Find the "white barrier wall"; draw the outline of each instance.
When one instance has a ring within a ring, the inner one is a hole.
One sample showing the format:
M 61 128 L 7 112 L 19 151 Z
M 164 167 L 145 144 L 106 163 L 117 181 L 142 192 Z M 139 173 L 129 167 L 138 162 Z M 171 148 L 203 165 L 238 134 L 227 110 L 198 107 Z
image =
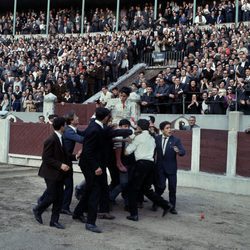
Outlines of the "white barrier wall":
M 8 163 L 9 143 L 10 133 L 10 121 L 6 119 L 0 119 L 0 163 Z
M 240 112 L 230 112 L 229 114 L 225 115 L 195 115 L 196 119 L 196 124 L 200 126 L 200 128 L 207 129 L 229 130 L 242 131 L 246 130 L 245 129 L 250 127 L 250 115 L 244 115 Z M 157 127 L 162 121 L 166 121 L 166 120 L 171 122 L 177 119 L 182 115 L 178 114 L 141 114 L 141 118 L 150 116 L 148 115 L 152 115 L 155 117 Z M 188 114 L 184 114 L 183 116 L 187 119 L 191 116 Z

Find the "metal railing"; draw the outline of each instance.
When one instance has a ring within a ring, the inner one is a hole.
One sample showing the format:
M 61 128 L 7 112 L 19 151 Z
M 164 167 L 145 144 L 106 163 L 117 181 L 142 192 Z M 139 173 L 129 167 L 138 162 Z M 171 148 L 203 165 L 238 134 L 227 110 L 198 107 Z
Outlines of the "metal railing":
M 188 109 L 188 105 L 191 104 L 191 100 L 187 100 L 185 93 L 181 98 L 176 101 L 175 100 L 171 100 L 167 98 L 163 101 L 159 101 L 157 100 L 153 106 L 155 111 L 155 112 L 152 113 L 165 114 L 183 114 L 181 115 L 190 114 L 196 114 L 189 111 L 192 111 Z M 223 110 L 224 110 L 223 114 L 227 114 L 228 112 L 235 111 L 240 111 L 244 113 L 242 114 L 249 115 L 250 113 L 250 105 L 245 107 L 244 107 L 240 104 L 239 100 L 235 99 L 231 104 L 234 104 L 232 105 L 225 100 L 223 102 L 219 102 L 224 106 Z M 208 102 L 208 110 L 203 114 L 212 114 L 210 111 L 210 105 Z M 143 106 L 141 106 L 142 110 L 142 113 L 150 113 L 148 112 L 143 112 Z M 152 105 L 150 109 L 151 111 L 152 109 Z
M 173 67 L 173 68 L 177 67 L 177 65 L 178 61 L 182 61 L 184 57 L 184 52 L 176 51 L 165 51 L 163 52 L 145 52 L 143 56 L 143 61 L 147 66 L 148 67 L 154 68 L 165 67 Z

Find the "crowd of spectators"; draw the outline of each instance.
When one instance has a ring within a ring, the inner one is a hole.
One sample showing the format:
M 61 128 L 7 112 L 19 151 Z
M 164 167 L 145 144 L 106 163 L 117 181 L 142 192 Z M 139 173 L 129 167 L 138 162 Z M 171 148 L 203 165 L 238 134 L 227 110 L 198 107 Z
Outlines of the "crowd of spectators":
M 193 1 L 183 1 L 180 5 L 174 1 L 159 1 L 157 13 L 157 22 L 154 18 L 154 1 L 153 1 L 121 8 L 119 19 L 119 30 L 123 31 L 132 30 L 142 30 L 155 27 L 158 21 L 169 27 L 177 25 L 193 25 Z M 217 24 L 234 22 L 235 18 L 235 5 L 234 1 L 225 1 L 211 1 L 206 4 L 200 5 L 197 0 L 197 15 L 195 18 L 195 23 L 200 24 Z M 62 9 L 53 9 L 50 11 L 49 34 L 65 33 L 80 33 L 81 29 L 81 15 L 80 8 L 66 8 Z M 104 8 L 88 9 L 85 14 L 84 23 L 84 33 L 95 32 L 115 31 L 116 27 L 116 6 L 112 9 Z M 16 34 L 46 34 L 46 10 L 41 11 L 31 10 L 26 11 L 18 11 L 16 18 Z M 0 16 L 0 34 L 12 34 L 13 26 L 13 12 L 9 11 Z M 239 21 L 250 21 L 250 0 L 239 0 Z
M 164 28 L 162 33 L 153 31 L 130 33 L 121 32 L 111 34 L 81 37 L 65 37 L 61 38 L 52 36 L 48 38 L 20 38 L 16 40 L 4 39 L 0 46 L 0 69 L 1 77 L 0 84 L 1 100 L 9 99 L 9 106 L 3 101 L 1 106 L 11 110 L 41 111 L 43 96 L 51 91 L 57 96 L 58 102 L 69 102 L 80 103 L 98 91 L 103 87 L 114 81 L 136 63 L 142 60 L 144 55 L 163 47 L 160 43 L 169 36 L 173 38 L 174 43 L 171 48 L 183 52 L 184 56 L 183 60 L 179 61 L 175 69 L 167 68 L 151 83 L 142 77 L 133 85 L 134 89 L 138 88 L 138 92 L 142 99 L 142 112 L 155 113 L 183 113 L 183 96 L 185 96 L 185 113 L 226 113 L 226 109 L 248 111 L 250 102 L 249 95 L 250 71 L 249 66 L 249 42 L 250 36 L 249 27 L 241 24 L 237 27 L 233 24 L 230 29 L 225 27 L 220 28 L 213 26 L 209 29 L 198 28 L 190 29 L 185 29 L 179 26 L 174 30 Z M 213 108 L 209 101 L 213 95 L 219 98 L 219 107 Z M 149 99 L 154 105 L 148 105 Z M 153 41 L 151 47 L 147 42 Z
M 157 35 L 145 33 L 145 46 L 142 53 L 147 53 L 147 41 L 152 38 L 152 51 L 162 51 L 163 43 L 167 36 L 172 37 L 173 45 L 169 47 L 178 51 L 183 51 L 184 57 L 182 61 L 178 61 L 176 68 L 172 69 L 168 67 L 159 74 L 154 81 L 145 78 L 142 72 L 137 81 L 131 85 L 132 89 L 136 89 L 136 93 L 140 96 L 141 111 L 145 113 L 171 113 L 210 114 L 224 114 L 228 111 L 240 110 L 247 114 L 250 112 L 250 78 L 249 55 L 249 38 L 250 40 L 249 26 L 245 26 L 241 23 L 237 28 L 234 24 L 228 29 L 225 25 L 221 28 L 212 26 L 208 29 L 199 28 L 187 29 L 179 26 L 174 30 L 163 29 L 161 34 L 158 30 Z
M 0 102 L 2 110 L 25 111 L 41 111 L 44 95 L 50 92 L 54 93 L 57 97 L 58 102 L 64 102 L 81 103 L 111 82 L 116 82 L 119 76 L 126 73 L 135 63 L 143 62 L 146 56 L 151 57 L 153 52 L 176 51 L 183 53 L 183 60 L 179 61 L 176 68 L 172 69 L 168 67 L 159 74 L 153 82 L 141 76 L 133 85 L 133 92 L 139 95 L 141 99 L 142 112 L 155 113 L 217 113 L 224 114 L 228 110 L 243 110 L 246 114 L 249 109 L 250 101 L 249 97 L 250 85 L 249 53 L 250 27 L 241 23 L 236 27 L 234 23 L 229 27 L 224 26 L 220 27 L 212 25 L 207 28 L 200 26 L 187 27 L 181 24 L 171 28 L 162 21 L 153 29 L 145 31 L 121 31 L 117 33 L 109 33 L 80 36 L 65 36 L 53 35 L 47 38 L 39 37 L 25 37 L 13 38 L 1 37 L 0 52 Z M 217 99 L 215 107 L 212 103 L 212 99 Z
M 119 76 L 126 73 L 140 59 L 138 54 L 139 48 L 132 43 L 132 39 L 139 39 L 142 37 L 141 32 L 135 35 L 132 32 L 130 35 L 122 34 L 101 35 L 80 37 L 64 37 L 52 36 L 48 38 L 37 37 L 29 38 L 19 38 L 16 40 L 12 38 L 1 38 L 0 51 L 0 100 L 9 99 L 9 105 L 2 103 L 2 109 L 17 111 L 41 111 L 42 107 L 41 103 L 45 94 L 51 92 L 56 95 L 58 102 L 64 102 L 81 103 L 93 95 L 111 82 L 116 82 Z M 34 107 L 30 108 L 27 102 L 32 102 Z

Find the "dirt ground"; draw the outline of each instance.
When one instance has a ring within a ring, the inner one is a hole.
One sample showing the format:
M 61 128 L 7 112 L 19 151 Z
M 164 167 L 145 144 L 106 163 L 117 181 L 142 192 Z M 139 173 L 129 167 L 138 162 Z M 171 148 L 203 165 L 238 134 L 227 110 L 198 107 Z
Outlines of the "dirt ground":
M 44 249 L 48 250 L 75 249 L 93 250 L 102 249 L 112 250 L 125 249 L 137 250 L 148 249 L 164 250 L 171 249 L 250 249 L 250 197 L 214 192 L 191 188 L 178 187 L 177 204 L 178 215 L 168 214 L 165 218 L 161 217 L 162 210 L 155 212 L 150 211 L 151 202 L 144 202 L 144 208 L 139 210 L 140 222 L 134 222 L 126 220 L 127 212 L 123 211 L 122 200 L 118 198 L 118 205 L 114 207 L 112 214 L 116 216 L 116 220 L 110 221 L 98 220 L 97 224 L 104 230 L 103 234 L 96 234 L 85 231 L 84 224 L 72 220 L 70 216 L 61 215 L 60 222 L 66 226 L 65 231 L 49 227 L 50 209 L 43 214 L 44 225 L 39 225 L 33 217 L 32 207 L 45 187 L 44 180 L 37 176 L 37 169 L 24 168 L 0 165 L 0 250 L 15 250 Z M 75 184 L 82 179 L 82 174 L 74 174 Z M 72 210 L 76 204 L 76 199 L 73 197 Z M 200 219 L 200 214 L 204 212 L 204 219 Z

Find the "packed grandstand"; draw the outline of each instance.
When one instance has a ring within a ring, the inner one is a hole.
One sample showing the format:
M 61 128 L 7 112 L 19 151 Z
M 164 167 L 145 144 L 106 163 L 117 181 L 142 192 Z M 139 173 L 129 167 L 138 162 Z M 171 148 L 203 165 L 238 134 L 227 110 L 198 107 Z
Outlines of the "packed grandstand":
M 25 7 L 17 9 L 15 17 L 15 36 L 12 36 L 14 15 L 13 11 L 2 9 L 0 16 L 0 110 L 13 111 L 42 112 L 44 96 L 50 92 L 56 95 L 58 102 L 82 103 L 101 90 L 100 103 L 105 106 L 109 99 L 117 97 L 117 89 L 111 89 L 110 84 L 117 81 L 119 77 L 125 74 L 138 63 L 146 63 L 146 68 L 151 65 L 162 70 L 152 78 L 147 78 L 146 72 L 139 72 L 136 80 L 129 84 L 140 105 L 142 113 L 205 114 L 225 114 L 230 111 L 238 110 L 248 114 L 250 110 L 249 28 L 250 10 L 250 1 L 239 1 L 238 10 L 232 1 L 197 1 L 195 12 L 193 2 L 158 1 L 157 11 L 155 11 L 154 1 L 132 5 L 121 5 L 118 20 L 116 14 L 116 6 L 110 7 L 101 6 L 95 7 L 86 5 L 83 23 L 81 9 L 77 6 L 56 7 L 50 9 L 49 18 L 48 36 L 46 36 L 46 8 L 29 9 Z M 85 34 L 80 34 L 82 29 Z

